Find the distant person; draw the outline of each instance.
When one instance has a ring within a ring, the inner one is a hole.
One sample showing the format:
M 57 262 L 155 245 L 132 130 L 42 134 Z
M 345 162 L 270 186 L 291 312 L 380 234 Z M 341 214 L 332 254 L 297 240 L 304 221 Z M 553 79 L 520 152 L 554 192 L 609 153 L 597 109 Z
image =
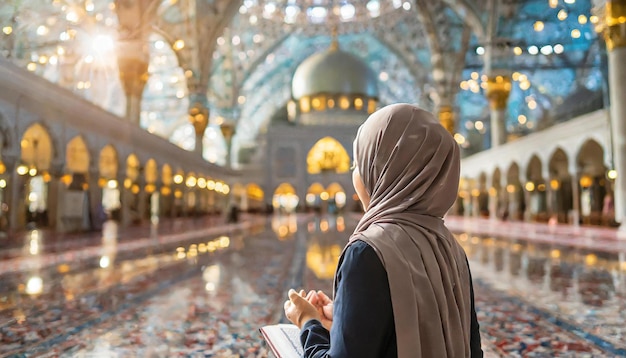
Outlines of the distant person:
M 340 258 L 335 278 L 334 302 L 322 291 L 298 292 L 290 290 L 284 307 L 287 318 L 301 328 L 300 338 L 305 352 L 304 357 L 363 358 L 371 357 L 430 358 L 457 357 L 482 357 L 479 327 L 474 307 L 473 289 L 468 261 L 462 248 L 445 226 L 443 217 L 457 198 L 460 166 L 459 148 L 452 136 L 440 125 L 432 114 L 412 105 L 395 103 L 372 114 L 359 129 L 354 144 L 355 164 L 353 184 L 365 211 Z

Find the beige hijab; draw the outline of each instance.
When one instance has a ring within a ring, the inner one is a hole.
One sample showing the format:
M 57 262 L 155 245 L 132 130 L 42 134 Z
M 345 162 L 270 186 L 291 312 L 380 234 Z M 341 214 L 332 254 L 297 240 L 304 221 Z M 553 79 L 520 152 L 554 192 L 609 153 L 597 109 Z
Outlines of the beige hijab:
M 371 199 L 369 206 L 349 241 L 363 240 L 374 248 L 387 271 L 393 307 L 399 358 L 470 357 L 470 279 L 464 251 L 445 226 L 442 218 L 457 197 L 460 163 L 458 146 L 452 137 L 438 122 L 431 113 L 409 104 L 395 104 L 383 108 L 371 115 L 358 131 L 354 146 L 356 163 Z

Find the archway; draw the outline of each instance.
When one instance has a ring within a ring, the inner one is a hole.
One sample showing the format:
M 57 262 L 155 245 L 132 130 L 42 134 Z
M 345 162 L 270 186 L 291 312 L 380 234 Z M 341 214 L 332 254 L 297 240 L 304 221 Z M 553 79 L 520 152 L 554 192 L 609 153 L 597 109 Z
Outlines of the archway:
M 327 187 L 326 191 L 328 195 L 328 213 L 333 214 L 337 213 L 337 212 L 342 210 L 345 206 L 346 202 L 346 195 L 345 191 L 341 185 L 337 183 L 332 183 Z
M 173 211 L 172 189 L 173 179 L 173 172 L 171 166 L 168 164 L 163 164 L 161 171 L 161 178 L 160 201 L 160 210 L 163 215 L 167 215 L 169 217 L 173 217 L 176 215 Z
M 86 144 L 81 136 L 76 136 L 67 143 L 66 150 L 66 176 L 70 176 L 66 181 L 67 189 L 61 201 L 60 213 L 61 221 L 64 231 L 73 231 L 88 230 L 91 225 L 89 210 L 89 181 L 88 174 L 90 162 L 90 155 Z
M 556 217 L 558 223 L 567 223 L 569 220 L 569 214 L 573 209 L 572 177 L 569 172 L 569 161 L 567 155 L 563 149 L 559 148 L 552 154 L 549 163 L 549 191 L 548 206 L 550 214 Z
M 307 170 L 309 174 L 315 174 L 327 172 L 334 173 L 345 173 L 349 171 L 350 165 L 350 159 L 344 147 L 335 139 L 331 137 L 325 137 L 321 139 L 312 147 L 307 156 Z
M 489 197 L 487 189 L 487 176 L 485 172 L 481 172 L 479 177 L 477 190 L 473 191 L 473 196 L 476 195 L 477 199 L 477 203 L 476 207 L 478 212 L 477 211 L 477 215 L 481 217 L 489 217 L 489 200 L 488 202 Z
M 493 185 L 489 189 L 489 193 L 492 203 L 490 206 L 490 216 L 502 218 L 502 215 L 507 204 L 506 199 L 506 191 L 502 189 L 502 177 L 500 169 L 496 168 L 492 174 L 491 185 Z
M 151 158 L 146 163 L 144 169 L 145 186 L 144 189 L 146 194 L 144 207 L 142 208 L 143 212 L 140 214 L 142 219 L 150 218 L 152 222 L 158 222 L 160 208 L 159 191 L 156 190 L 159 176 L 158 165 L 156 161 Z
M 100 152 L 98 165 L 101 185 L 102 189 L 102 207 L 106 216 L 118 221 L 120 220 L 119 211 L 121 208 L 119 184 L 117 180 L 118 170 L 119 165 L 117 152 L 112 145 L 106 145 Z
M 547 222 L 548 218 L 546 202 L 546 188 L 545 181 L 543 177 L 541 160 L 534 154 L 527 165 L 526 176 L 527 181 L 524 185 L 526 192 L 528 205 L 527 210 L 527 215 L 530 220 L 534 220 L 542 222 Z
M 140 162 L 138 158 L 135 154 L 130 154 L 126 161 L 126 177 L 124 180 L 124 187 L 127 193 L 128 203 L 124 205 L 128 212 L 124 214 L 123 224 L 126 225 L 131 222 L 138 222 L 140 218 L 139 207 L 139 200 L 138 196 L 140 189 L 139 184 L 140 166 Z
M 263 206 L 264 200 L 264 193 L 260 186 L 254 183 L 248 184 L 246 189 L 247 193 L 248 207 L 247 211 L 256 213 L 260 212 L 264 210 Z
M 294 188 L 291 184 L 287 183 L 281 183 L 277 188 L 274 193 L 272 202 L 274 209 L 279 211 L 279 213 L 290 213 L 295 212 L 299 202 L 299 199 Z
M 608 194 L 608 199 L 612 200 L 613 191 L 605 177 L 607 169 L 604 164 L 604 151 L 601 145 L 593 140 L 589 140 L 584 143 L 579 152 L 577 158 L 577 164 L 579 169 L 580 175 L 578 179 L 579 184 L 580 212 L 582 223 L 587 224 L 600 225 L 605 221 L 602 217 L 604 199 Z
M 27 222 L 35 224 L 37 227 L 48 226 L 48 184 L 51 178 L 49 172 L 53 150 L 51 138 L 46 128 L 39 124 L 32 124 L 25 132 L 20 142 L 21 150 L 20 164 L 17 168 L 17 173 L 26 180 L 18 185 L 19 190 L 25 190 L 21 196 L 24 200 L 16 204 L 19 225 L 22 226 Z
M 526 204 L 524 198 L 524 194 L 520 180 L 520 171 L 517 163 L 512 163 L 507 172 L 507 183 L 506 190 L 508 194 L 508 207 L 503 218 L 510 218 L 514 220 L 523 220 L 523 215 L 525 211 Z
M 316 212 L 321 212 L 322 208 L 322 201 L 321 194 L 325 192 L 325 188 L 319 183 L 313 183 L 307 190 L 306 198 L 305 199 L 307 208 L 309 208 Z

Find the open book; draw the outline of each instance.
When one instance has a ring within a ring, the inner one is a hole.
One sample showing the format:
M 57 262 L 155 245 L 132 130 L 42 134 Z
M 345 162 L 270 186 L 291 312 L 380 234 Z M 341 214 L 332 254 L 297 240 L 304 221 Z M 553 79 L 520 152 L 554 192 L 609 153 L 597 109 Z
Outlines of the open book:
M 271 325 L 265 326 L 259 329 L 271 350 L 277 358 L 298 358 L 303 357 L 304 352 L 300 340 L 300 329 L 296 326 L 292 324 L 277 324 L 275 325 Z

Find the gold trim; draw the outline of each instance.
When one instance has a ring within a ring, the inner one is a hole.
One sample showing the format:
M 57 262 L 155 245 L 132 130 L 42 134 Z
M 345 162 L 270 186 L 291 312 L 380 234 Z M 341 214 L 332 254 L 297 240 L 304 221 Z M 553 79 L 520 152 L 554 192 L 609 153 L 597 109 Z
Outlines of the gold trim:
M 454 134 L 455 130 L 455 117 L 454 112 L 451 106 L 446 105 L 442 105 L 439 109 L 438 114 L 439 122 L 446 130 L 452 134 Z
M 608 51 L 611 51 L 616 48 L 626 47 L 626 0 L 613 0 L 611 1 L 607 1 L 606 5 L 605 20 L 606 27 L 603 33 Z
M 501 110 L 506 108 L 509 96 L 511 89 L 511 76 L 505 75 L 489 76 L 486 82 L 486 96 L 489 101 L 491 109 L 497 110 Z

